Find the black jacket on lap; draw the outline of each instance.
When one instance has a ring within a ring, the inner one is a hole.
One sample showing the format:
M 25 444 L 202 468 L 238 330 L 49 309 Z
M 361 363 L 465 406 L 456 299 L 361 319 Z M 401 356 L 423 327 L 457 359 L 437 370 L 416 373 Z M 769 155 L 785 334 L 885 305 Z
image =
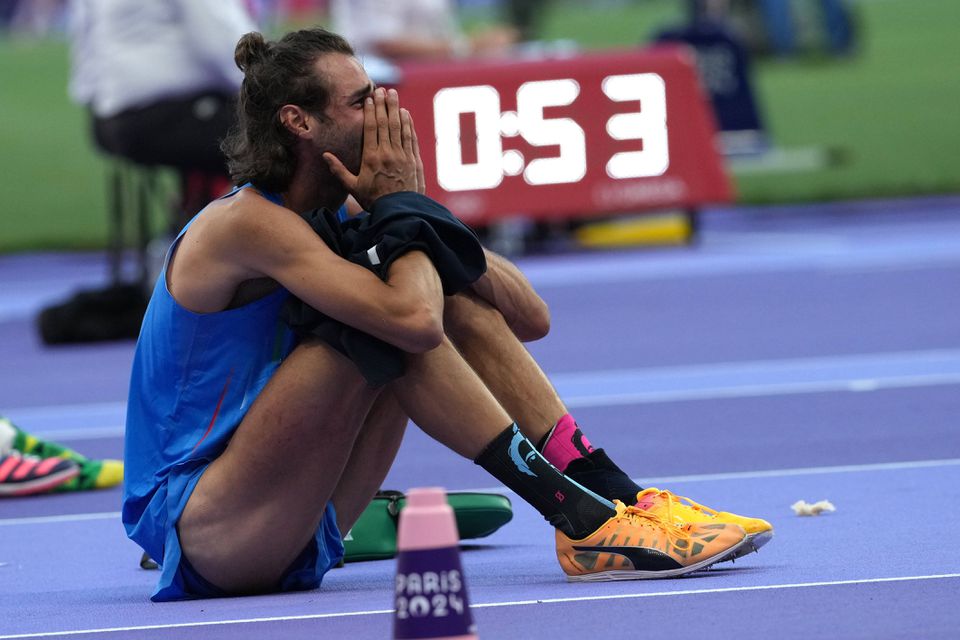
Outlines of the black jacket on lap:
M 409 251 L 422 251 L 429 256 L 440 277 L 445 295 L 452 295 L 465 289 L 486 272 L 486 262 L 482 247 L 475 232 L 459 220 L 443 206 L 427 197 L 413 192 L 400 192 L 383 196 L 374 202 L 370 212 L 340 223 L 335 214 L 325 209 L 310 210 L 304 217 L 318 235 L 339 255 L 372 271 L 385 281 L 390 264 Z M 312 335 L 321 338 L 355 363 L 370 386 L 379 387 L 401 376 L 405 371 L 405 352 L 396 347 L 323 314 L 293 296 L 284 307 L 283 318 L 300 336 Z

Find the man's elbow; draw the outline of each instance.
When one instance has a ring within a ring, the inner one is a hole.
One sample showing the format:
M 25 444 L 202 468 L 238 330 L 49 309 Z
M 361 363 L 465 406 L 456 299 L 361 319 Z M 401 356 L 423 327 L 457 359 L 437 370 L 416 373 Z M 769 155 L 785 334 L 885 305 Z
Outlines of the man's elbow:
M 442 313 L 428 305 L 422 305 L 407 318 L 404 345 L 398 345 L 409 353 L 423 353 L 438 348 L 445 337 L 443 325 Z

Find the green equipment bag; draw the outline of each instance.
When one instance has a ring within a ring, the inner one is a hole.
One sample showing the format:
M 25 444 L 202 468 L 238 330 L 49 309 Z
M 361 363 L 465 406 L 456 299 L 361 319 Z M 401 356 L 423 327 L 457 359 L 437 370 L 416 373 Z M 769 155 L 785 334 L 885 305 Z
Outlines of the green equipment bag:
M 397 524 L 400 512 L 405 504 L 405 497 L 400 491 L 379 491 L 344 538 L 345 562 L 352 562 L 394 558 L 397 552 Z M 460 492 L 449 492 L 446 497 L 454 512 L 461 540 L 480 538 L 490 535 L 512 519 L 511 501 L 506 496 L 492 493 Z

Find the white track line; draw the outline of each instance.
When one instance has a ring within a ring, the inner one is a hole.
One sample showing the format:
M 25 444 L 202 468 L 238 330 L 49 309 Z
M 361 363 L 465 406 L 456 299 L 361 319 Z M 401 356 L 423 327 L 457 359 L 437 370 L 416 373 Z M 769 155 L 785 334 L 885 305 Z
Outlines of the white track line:
M 41 419 L 53 419 L 64 417 L 77 416 L 82 419 L 90 419 L 90 417 L 113 413 L 124 415 L 126 410 L 126 400 L 106 402 L 34 406 L 18 408 L 7 407 L 5 411 L 14 413 L 19 421 L 25 421 Z
M 694 401 L 766 397 L 837 392 L 851 392 L 858 393 L 900 389 L 960 385 L 960 374 L 947 373 L 883 378 L 857 378 L 791 383 L 772 383 L 752 385 L 723 386 L 649 391 L 642 390 L 624 393 L 588 395 L 564 394 L 563 381 L 558 386 L 565 399 L 566 406 L 571 409 Z M 44 430 L 36 429 L 30 431 L 38 438 L 55 441 L 68 440 L 73 442 L 111 438 L 122 438 L 125 434 L 125 427 L 121 424 L 100 426 Z M 76 422 L 76 416 L 70 414 L 69 421 Z M 18 417 L 18 424 L 29 422 Z
M 850 465 L 845 465 L 736 472 L 656 477 L 638 477 L 632 478 L 640 485 L 646 487 L 692 482 L 709 482 L 733 480 L 742 480 L 842 473 L 893 471 L 960 466 L 960 458 L 944 459 Z M 486 487 L 461 490 L 472 492 L 513 494 L 513 492 L 502 486 L 497 487 Z M 0 526 L 4 521 L 0 520 Z
M 960 458 L 947 459 L 927 460 L 898 462 L 799 468 L 706 474 L 671 476 L 656 478 L 638 478 L 639 483 L 649 485 L 688 482 L 708 482 L 729 480 L 752 479 L 861 472 L 894 471 L 955 466 L 960 466 Z
M 87 440 L 94 440 L 114 438 L 121 438 L 125 436 L 125 426 L 121 424 L 109 426 L 98 426 L 69 429 L 45 430 L 29 430 L 31 434 L 43 440 L 54 441 L 69 440 L 73 442 Z
M 931 373 L 917 375 L 878 377 L 859 377 L 779 383 L 745 384 L 657 390 L 641 390 L 618 393 L 609 393 L 578 395 L 575 387 L 567 385 L 559 375 L 555 385 L 562 396 L 567 407 L 573 409 L 694 401 L 754 398 L 808 394 L 848 392 L 859 393 L 901 389 L 960 385 L 960 373 Z M 121 424 L 90 427 L 31 431 L 35 436 L 47 440 L 63 440 L 77 441 L 124 437 L 126 428 Z M 76 417 L 71 415 L 70 420 L 76 422 Z
M 852 465 L 846 465 L 768 470 L 660 477 L 656 478 L 634 478 L 643 486 L 653 486 L 686 482 L 693 482 L 737 480 L 843 473 L 891 471 L 960 466 L 960 458 L 948 459 L 928 460 Z M 120 519 L 121 512 L 102 512 L 100 513 L 74 514 L 0 519 L 0 527 L 7 526 L 78 522 L 79 521 Z M 460 489 L 454 491 L 498 493 L 508 494 L 513 493 L 502 486 Z
M 472 609 L 563 603 L 664 597 L 805 588 L 903 582 L 960 578 L 960 573 L 872 578 L 849 580 L 778 584 L 706 589 L 696 589 L 672 591 L 559 598 L 481 603 L 471 605 Z M 0 640 L 120 632 L 199 627 L 322 619 L 392 614 L 392 609 L 373 610 L 240 619 L 136 626 L 6 635 L 0 636 Z
M 953 385 L 960 384 L 960 373 L 906 376 L 894 376 L 887 378 L 859 378 L 789 383 L 752 384 L 657 391 L 643 391 L 583 396 L 572 395 L 565 398 L 565 404 L 570 408 L 601 407 L 686 401 L 727 399 L 835 392 L 865 392 L 883 390 Z
M 66 523 L 100 520 L 119 520 L 121 516 L 121 512 L 107 512 L 57 515 L 0 519 L 0 526 Z

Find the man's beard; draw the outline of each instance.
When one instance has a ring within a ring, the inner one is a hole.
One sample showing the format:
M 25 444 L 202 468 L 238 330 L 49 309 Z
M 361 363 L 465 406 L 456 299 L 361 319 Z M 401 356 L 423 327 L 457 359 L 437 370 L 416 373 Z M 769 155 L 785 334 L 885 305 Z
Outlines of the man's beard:
M 337 157 L 350 173 L 358 176 L 362 162 L 362 133 L 353 140 L 345 138 L 332 140 L 327 146 L 327 151 Z
M 359 146 L 357 148 L 349 152 L 347 157 L 342 157 L 341 160 L 346 168 L 354 175 L 359 175 L 362 162 L 362 152 Z

